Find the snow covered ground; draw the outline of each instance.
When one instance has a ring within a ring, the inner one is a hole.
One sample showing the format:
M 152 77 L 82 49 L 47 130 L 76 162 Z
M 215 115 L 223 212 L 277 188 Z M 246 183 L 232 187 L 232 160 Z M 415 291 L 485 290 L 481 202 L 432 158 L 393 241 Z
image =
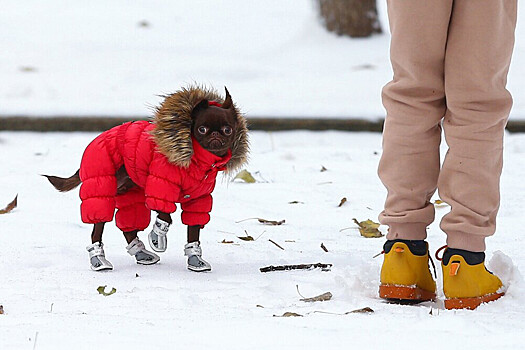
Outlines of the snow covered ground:
M 9 214 L 0 215 L 0 301 L 5 313 L 0 315 L 0 349 L 347 349 L 496 349 L 520 349 L 524 343 L 525 299 L 523 278 L 520 273 L 525 267 L 524 242 L 522 238 L 525 186 L 521 178 L 525 163 L 525 134 L 511 134 L 506 136 L 505 167 L 502 182 L 502 204 L 496 234 L 488 240 L 489 267 L 501 277 L 509 290 L 504 298 L 471 311 L 448 311 L 443 309 L 442 291 L 438 302 L 411 306 L 387 304 L 377 297 L 379 270 L 383 257 L 371 258 L 381 251 L 384 239 L 361 238 L 351 218 L 376 220 L 386 194 L 375 173 L 381 152 L 380 133 L 310 132 L 253 132 L 251 162 L 247 168 L 259 181 L 253 184 L 220 180 L 214 193 L 215 203 L 211 221 L 202 234 L 204 256 L 213 266 L 213 272 L 198 274 L 186 270 L 182 249 L 186 230 L 177 218 L 169 234 L 168 250 L 156 266 L 138 266 L 125 251 L 125 241 L 113 224 L 107 225 L 105 239 L 107 256 L 115 266 L 115 271 L 103 273 L 90 272 L 85 247 L 89 242 L 90 227 L 80 222 L 78 190 L 63 194 L 56 192 L 41 174 L 71 175 L 77 168 L 83 149 L 97 135 L 92 133 L 0 133 L 0 209 L 18 194 L 18 207 Z M 312 263 L 333 263 L 332 271 L 259 272 L 259 268 L 270 265 Z M 435 223 L 428 230 L 432 253 L 446 241 Z M 331 291 L 333 300 L 313 303 L 300 302 L 297 287 L 302 295 L 309 297 Z M 280 226 L 265 226 L 255 220 L 239 221 L 254 217 L 287 222 Z M 96 291 L 99 286 L 116 289 L 116 293 L 105 297 Z M 375 312 L 342 314 L 369 306 Z M 273 317 L 294 311 L 304 317 Z M 238 239 L 247 233 L 257 239 L 251 242 Z M 441 207 L 436 211 L 440 217 L 448 209 Z M 337 207 L 344 196 L 348 202 Z M 323 242 L 329 252 L 319 248 Z M 284 248 L 280 250 L 270 239 Z
M 389 38 L 385 1 L 377 1 L 384 34 L 365 39 L 341 38 L 324 31 L 317 17 L 313 0 L 293 1 L 274 0 L 258 1 L 233 0 L 211 1 L 198 0 L 186 1 L 160 0 L 156 1 L 92 0 L 83 2 L 63 0 L 3 0 L 0 15 L 1 30 L 0 41 L 0 115 L 98 115 L 145 116 L 150 114 L 148 107 L 159 102 L 157 95 L 172 92 L 182 86 L 195 81 L 219 87 L 227 86 L 235 99 L 249 116 L 326 117 L 351 117 L 375 120 L 384 116 L 379 90 L 392 76 L 388 55 Z M 511 119 L 525 119 L 525 12 L 520 6 L 515 53 L 509 78 L 509 88 L 516 98 Z

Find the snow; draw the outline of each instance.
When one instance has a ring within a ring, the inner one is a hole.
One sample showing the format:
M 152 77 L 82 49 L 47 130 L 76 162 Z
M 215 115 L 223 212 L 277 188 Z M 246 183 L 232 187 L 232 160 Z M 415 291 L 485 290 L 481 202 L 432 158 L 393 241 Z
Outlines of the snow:
M 438 301 L 415 306 L 387 304 L 377 297 L 381 257 L 371 258 L 382 250 L 383 239 L 368 239 L 360 236 L 351 218 L 377 220 L 386 193 L 375 174 L 381 151 L 381 135 L 376 133 L 322 132 L 293 131 L 289 132 L 251 132 L 251 160 L 247 168 L 258 180 L 254 185 L 219 177 L 215 192 L 212 219 L 203 231 L 201 238 L 205 258 L 212 264 L 212 272 L 199 274 L 187 270 L 183 253 L 186 231 L 176 214 L 168 236 L 168 248 L 157 265 L 139 266 L 126 252 L 124 239 L 113 223 L 107 225 L 104 237 L 107 256 L 116 268 L 111 272 L 97 273 L 89 269 L 86 247 L 90 242 L 91 227 L 80 222 L 78 190 L 60 194 L 39 174 L 70 175 L 77 169 L 83 150 L 96 133 L 52 133 L 0 132 L 0 209 L 18 194 L 18 207 L 9 214 L 0 215 L 0 302 L 5 312 L 0 318 L 0 349 L 142 349 L 146 348 L 277 349 L 417 348 L 518 349 L 524 344 L 525 299 L 522 272 L 525 266 L 524 245 L 521 237 L 525 187 L 520 177 L 524 166 L 525 134 L 506 134 L 505 166 L 502 182 L 502 202 L 496 234 L 488 240 L 487 259 L 489 267 L 501 277 L 507 289 L 506 297 L 473 310 L 444 310 L 441 289 Z M 259 268 L 270 265 L 313 263 L 333 263 L 331 271 L 293 271 L 260 273 Z M 438 220 L 430 226 L 428 239 L 432 253 L 444 244 L 445 238 L 437 223 L 448 208 L 436 207 Z M 334 297 L 330 301 L 310 303 L 301 302 L 298 290 L 305 298 L 331 291 Z M 255 220 L 239 221 L 254 217 L 287 222 L 280 226 L 265 226 Z M 117 289 L 115 294 L 106 297 L 97 292 L 99 285 Z M 373 314 L 341 314 L 365 307 L 373 308 Z M 305 317 L 279 318 L 284 312 L 297 312 Z M 247 233 L 258 240 L 250 242 L 239 239 Z M 438 264 L 438 285 L 441 285 L 441 272 Z M 269 238 L 282 246 L 283 251 L 271 243 Z M 342 197 L 349 200 L 338 208 Z M 146 242 L 146 231 L 139 236 Z M 319 248 L 323 242 L 328 252 Z
M 26 1 L 7 0 L 2 2 L 0 21 L 2 25 L 0 65 L 0 115 L 21 115 L 44 116 L 57 115 L 150 116 L 149 106 L 157 105 L 160 99 L 157 95 L 173 92 L 180 87 L 194 81 L 221 88 L 225 84 L 248 116 L 323 117 L 346 117 L 376 120 L 385 116 L 380 97 L 381 88 L 392 76 L 388 55 L 389 36 L 385 1 L 378 1 L 380 19 L 384 33 L 365 39 L 342 38 L 324 31 L 318 20 L 313 0 L 293 1 L 272 0 L 264 1 L 155 1 L 95 0 L 79 3 L 66 0 Z M 525 86 L 525 12 L 520 6 L 515 50 L 508 85 L 515 98 L 511 119 L 525 119 L 525 95 L 521 93 Z
M 248 170 L 259 180 L 254 185 L 220 178 L 215 191 L 212 220 L 201 234 L 204 257 L 212 264 L 213 272 L 200 274 L 187 271 L 183 254 L 186 232 L 178 217 L 168 235 L 168 251 L 162 255 L 160 264 L 139 267 L 125 251 L 126 242 L 112 223 L 107 225 L 104 237 L 107 256 L 116 270 L 98 274 L 89 269 L 87 251 L 91 227 L 80 223 L 78 189 L 61 195 L 39 174 L 70 175 L 77 169 L 83 151 L 96 133 L 50 133 L 0 132 L 0 209 L 18 194 L 18 208 L 0 217 L 0 302 L 6 314 L 0 314 L 0 349 L 213 349 L 373 349 L 442 348 L 523 349 L 525 316 L 523 232 L 525 185 L 521 178 L 524 167 L 525 134 L 506 134 L 501 206 L 496 234 L 488 240 L 487 259 L 489 268 L 501 277 L 507 289 L 506 297 L 473 310 L 445 311 L 441 289 L 438 301 L 414 306 L 388 304 L 377 298 L 381 257 L 371 258 L 382 250 L 383 239 L 361 238 L 352 219 L 376 221 L 386 194 L 375 172 L 382 148 L 380 133 L 314 132 L 298 131 L 292 132 L 251 132 L 252 152 Z M 388 50 L 389 40 L 385 3 L 378 1 L 384 34 L 367 39 L 341 38 L 325 32 L 319 24 L 312 1 L 123 1 L 2 1 L 0 47 L 0 115 L 52 116 L 57 115 L 146 116 L 160 100 L 159 94 L 169 93 L 193 81 L 218 87 L 227 86 L 237 104 L 249 117 L 266 116 L 301 117 L 351 117 L 375 120 L 384 116 L 379 90 L 391 77 Z M 520 7 L 515 50 L 508 83 L 515 100 L 511 119 L 525 119 L 525 70 L 525 12 Z M 296 271 L 260 273 L 261 266 L 312 263 L 333 263 L 331 271 Z M 437 207 L 437 221 L 427 230 L 432 253 L 446 242 L 438 226 L 439 218 L 447 212 L 447 207 Z M 332 292 L 332 301 L 303 303 L 299 293 L 307 297 Z M 282 226 L 267 226 L 249 218 L 287 221 Z M 100 285 L 117 292 L 105 297 L 96 291 Z M 344 313 L 365 307 L 373 308 L 373 314 Z M 273 317 L 294 311 L 305 317 Z M 238 238 L 247 234 L 259 239 L 249 243 Z M 337 207 L 344 196 L 349 201 Z M 442 275 L 438 265 L 438 286 Z M 139 236 L 146 242 L 146 231 Z

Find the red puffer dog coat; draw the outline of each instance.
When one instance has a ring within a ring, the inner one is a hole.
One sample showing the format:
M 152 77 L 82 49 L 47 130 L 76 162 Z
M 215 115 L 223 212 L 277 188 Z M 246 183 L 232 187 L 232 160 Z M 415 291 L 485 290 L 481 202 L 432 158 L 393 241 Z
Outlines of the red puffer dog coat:
M 247 159 L 248 143 L 246 122 L 235 106 L 238 119 L 235 141 L 233 147 L 225 157 L 219 157 L 201 147 L 191 135 L 191 111 L 203 98 L 218 104 L 224 102 L 216 92 L 198 87 L 189 87 L 168 96 L 157 110 L 153 122 L 143 121 L 131 122 L 115 127 L 99 135 L 85 150 L 80 167 L 80 178 L 82 182 L 80 192 L 82 221 L 87 223 L 111 222 L 116 208 L 116 224 L 123 231 L 144 230 L 149 224 L 152 210 L 171 213 L 176 211 L 176 203 L 180 203 L 183 223 L 192 226 L 198 225 L 202 227 L 209 222 L 212 205 L 212 192 L 215 186 L 216 176 L 220 170 L 232 171 L 243 165 Z M 116 171 L 124 166 L 131 180 L 137 185 L 123 194 L 117 194 L 117 180 Z

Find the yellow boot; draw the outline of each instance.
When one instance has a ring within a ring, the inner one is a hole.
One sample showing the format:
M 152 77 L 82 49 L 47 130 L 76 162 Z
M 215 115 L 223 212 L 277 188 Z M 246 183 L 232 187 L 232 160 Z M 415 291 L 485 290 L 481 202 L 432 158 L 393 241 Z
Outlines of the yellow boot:
M 487 270 L 484 264 L 485 253 L 475 253 L 458 249 L 452 249 L 448 248 L 444 253 L 442 262 L 443 280 L 443 289 L 445 296 L 445 309 L 475 309 L 482 303 L 493 301 L 504 295 L 502 291 L 502 283 L 499 278 Z
M 387 241 L 384 246 L 384 260 L 381 271 L 380 280 L 379 297 L 393 301 L 422 302 L 420 301 L 434 300 L 436 296 L 436 284 L 429 269 L 429 265 L 428 243 L 424 241 L 392 240 L 394 241 Z

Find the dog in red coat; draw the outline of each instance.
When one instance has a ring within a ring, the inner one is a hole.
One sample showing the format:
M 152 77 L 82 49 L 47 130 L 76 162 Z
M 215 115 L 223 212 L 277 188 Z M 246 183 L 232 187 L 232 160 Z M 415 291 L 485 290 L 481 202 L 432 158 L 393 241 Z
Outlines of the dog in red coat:
M 80 190 L 82 222 L 94 225 L 91 237 L 92 244 L 87 247 L 92 269 L 96 271 L 112 269 L 112 264 L 106 259 L 102 241 L 104 225 L 115 217 L 116 224 L 123 233 L 128 244 L 126 248 L 139 264 L 154 264 L 159 261 L 158 255 L 146 249 L 144 243 L 138 239 L 138 232 L 146 229 L 149 224 L 152 210 L 158 213 L 148 238 L 151 248 L 157 252 L 164 252 L 167 247 L 167 233 L 172 221 L 170 214 L 176 211 L 178 203 L 182 209 L 181 220 L 187 227 L 187 242 L 184 253 L 188 258 L 188 268 L 193 271 L 211 271 L 211 265 L 203 259 L 199 238 L 201 229 L 209 222 L 212 205 L 212 196 L 217 174 L 221 171 L 231 172 L 239 168 L 246 162 L 249 149 L 246 121 L 234 104 L 228 90 L 223 100 L 214 90 L 194 86 L 190 86 L 165 97 L 151 121 L 128 122 L 104 132 L 92 141 L 85 150 L 79 170 L 72 177 L 66 178 L 45 175 L 58 191 L 69 191 L 81 184 Z

